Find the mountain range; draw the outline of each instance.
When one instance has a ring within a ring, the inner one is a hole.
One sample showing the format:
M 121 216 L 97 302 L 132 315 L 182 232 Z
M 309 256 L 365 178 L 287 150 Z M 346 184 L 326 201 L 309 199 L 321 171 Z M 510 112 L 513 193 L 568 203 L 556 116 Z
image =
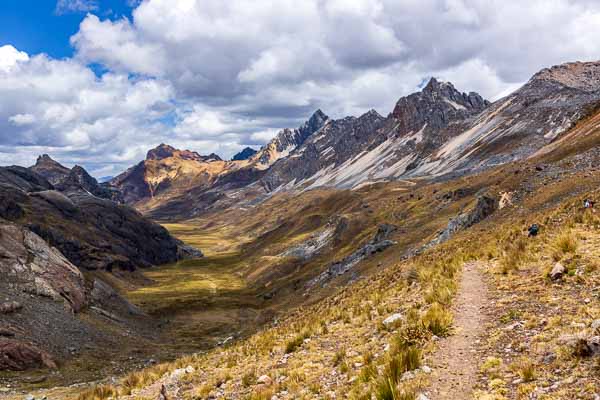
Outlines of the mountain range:
M 577 211 L 581 196 L 593 196 L 600 157 L 600 62 L 573 62 L 541 70 L 515 92 L 493 102 L 432 77 L 419 91 L 400 98 L 386 117 L 374 111 L 334 120 L 319 108 L 298 127 L 282 129 L 260 149 L 245 148 L 229 160 L 162 144 L 148 151 L 145 158 L 118 175 L 100 183 L 81 166 L 66 167 L 44 153 L 31 167 L 0 166 L 0 321 L 0 371 L 35 371 L 30 379 L 48 386 L 66 386 L 49 398 L 143 398 L 179 396 L 180 390 L 191 398 L 244 398 L 260 392 L 279 398 L 299 398 L 307 387 L 326 386 L 341 396 L 362 385 L 368 396 L 388 384 L 395 353 L 406 344 L 420 356 L 449 331 L 441 329 L 458 288 L 459 266 L 486 265 L 486 280 L 499 280 L 491 307 L 503 307 L 502 289 L 521 290 L 511 272 L 537 291 L 552 290 L 552 296 L 532 296 L 559 308 L 553 296 L 590 299 L 597 278 L 588 258 L 599 239 L 586 227 L 599 225 L 593 213 L 573 219 L 560 213 Z M 559 322 L 525 319 L 525 306 L 491 321 L 504 358 L 528 351 L 505 338 L 531 325 L 549 342 L 547 328 L 558 337 Z M 521 252 L 535 253 L 540 266 L 559 263 L 573 275 L 572 286 L 562 287 L 549 274 L 518 270 L 531 260 Z M 585 253 L 574 255 L 572 234 L 559 225 L 565 221 L 590 236 Z M 558 369 L 545 348 L 537 368 L 554 375 Z M 523 232 L 533 223 L 543 227 L 538 242 L 526 242 Z M 103 388 L 83 394 L 75 382 L 100 380 Z M 586 325 L 596 308 L 591 308 L 564 326 Z M 17 375 L 0 375 L 0 381 L 32 388 Z M 105 378 L 141 368 L 151 368 L 118 380 Z M 151 365 L 192 352 L 196 354 L 168 364 Z M 546 309 L 548 304 L 537 304 L 526 313 Z M 395 380 L 412 380 L 405 370 Z M 519 385 L 513 373 L 505 385 Z M 300 383 L 286 383 L 287 376 L 296 376 Z M 307 359 L 317 372 L 308 375 Z M 583 307 L 566 302 L 571 311 Z
M 480 171 L 493 166 L 527 158 L 558 138 L 597 106 L 600 96 L 600 64 L 595 62 L 562 64 L 538 72 L 522 87 L 510 95 L 491 103 L 476 93 L 459 92 L 451 83 L 431 79 L 420 91 L 399 99 L 391 113 L 384 118 L 373 109 L 358 117 L 350 117 L 334 120 L 318 109 L 300 128 L 281 130 L 269 143 L 253 154 L 224 161 L 214 154 L 203 156 L 186 150 L 182 151 L 163 144 L 149 151 L 146 159 L 110 181 L 108 185 L 124 195 L 124 201 L 158 218 L 191 216 L 260 198 L 279 191 L 313 189 L 323 187 L 350 189 L 378 182 L 417 178 L 435 179 Z

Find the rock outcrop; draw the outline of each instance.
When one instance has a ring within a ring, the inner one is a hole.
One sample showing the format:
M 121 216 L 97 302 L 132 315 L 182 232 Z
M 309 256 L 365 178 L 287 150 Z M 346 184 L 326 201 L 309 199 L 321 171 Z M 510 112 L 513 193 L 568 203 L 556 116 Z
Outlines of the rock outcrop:
M 15 371 L 23 371 L 28 369 L 45 367 L 53 369 L 58 368 L 51 355 L 32 344 L 26 343 L 11 339 L 0 338 L 0 371 L 4 370 Z
M 161 226 L 147 219 L 133 209 L 93 195 L 81 190 L 61 192 L 52 189 L 52 185 L 30 170 L 13 167 L 1 167 L 0 172 L 0 205 L 0 217 L 14 221 L 26 227 L 60 250 L 65 257 L 79 268 L 88 270 L 121 268 L 127 270 L 172 262 L 184 257 L 196 257 L 201 255 L 173 237 Z
M 390 235 L 397 230 L 396 226 L 388 224 L 381 224 L 378 229 L 372 240 L 348 256 L 341 260 L 333 263 L 323 272 L 308 282 L 306 286 L 308 290 L 318 285 L 325 286 L 328 282 L 337 277 L 347 273 L 361 261 L 396 244 L 397 243 L 389 239 Z
M 74 312 L 80 311 L 86 303 L 86 297 L 83 276 L 77 267 L 72 264 L 57 250 L 48 246 L 44 240 L 34 233 L 23 227 L 10 223 L 0 221 L 0 274 L 2 278 L 0 286 L 11 287 L 18 287 L 23 291 L 35 296 L 46 297 L 63 304 Z M 20 309 L 13 306 L 13 311 Z
M 499 208 L 499 203 L 498 198 L 488 195 L 481 195 L 477 197 L 477 202 L 473 208 L 465 212 L 450 220 L 447 226 L 435 239 L 428 243 L 425 247 L 426 248 L 445 242 L 455 233 L 461 230 L 468 228 L 493 214 Z

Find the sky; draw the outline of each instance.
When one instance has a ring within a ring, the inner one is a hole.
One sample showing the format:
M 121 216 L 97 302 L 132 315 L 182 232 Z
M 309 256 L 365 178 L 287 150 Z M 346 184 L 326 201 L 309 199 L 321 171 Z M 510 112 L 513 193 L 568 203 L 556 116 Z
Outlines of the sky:
M 115 175 L 144 158 L 146 151 L 162 142 L 207 154 L 214 152 L 228 158 L 246 146 L 261 147 L 282 128 L 298 126 L 319 108 L 333 118 L 362 114 L 372 108 L 387 116 L 399 98 L 418 90 L 431 77 L 452 82 L 459 91 L 475 91 L 493 101 L 518 88 L 540 69 L 564 62 L 600 60 L 600 2 L 591 0 L 290 0 L 1 0 L 0 5 L 0 165 L 32 165 L 39 154 L 47 153 L 67 166 L 82 165 L 97 177 Z

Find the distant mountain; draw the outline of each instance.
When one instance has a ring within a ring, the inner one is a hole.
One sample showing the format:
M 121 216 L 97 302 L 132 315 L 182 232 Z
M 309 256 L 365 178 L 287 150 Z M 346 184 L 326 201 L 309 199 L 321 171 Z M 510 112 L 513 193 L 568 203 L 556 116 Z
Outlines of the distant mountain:
M 285 160 L 276 164 L 266 174 L 262 181 L 268 190 L 274 190 L 280 186 L 289 184 L 295 187 L 317 187 L 321 186 L 352 187 L 367 181 L 393 178 L 405 172 L 412 162 L 443 143 L 449 137 L 457 133 L 477 114 L 490 104 L 476 93 L 465 94 L 456 90 L 452 84 L 431 79 L 422 91 L 402 98 L 397 103 L 393 112 L 386 119 L 373 110 L 357 118 L 350 117 L 328 122 L 318 133 L 314 135 Z
M 115 178 L 113 177 L 115 176 L 103 176 L 97 179 L 99 183 L 106 183 Z
M 77 165 L 70 169 L 65 167 L 51 158 L 47 153 L 38 157 L 36 164 L 28 169 L 46 178 L 58 191 L 67 192 L 82 191 L 101 198 L 109 199 L 120 202 L 121 198 L 119 192 L 112 189 L 107 185 L 100 184 L 82 167 Z
M 241 151 L 236 154 L 232 157 L 232 161 L 240 161 L 249 159 L 251 157 L 257 153 L 257 151 L 249 147 L 246 147 Z
M 391 114 L 384 120 L 374 114 L 334 121 L 297 149 L 289 157 L 273 166 L 261 180 L 265 188 L 270 191 L 280 188 L 355 187 L 364 183 L 414 177 L 434 177 L 446 174 L 460 174 L 471 173 L 492 166 L 526 158 L 564 133 L 600 102 L 600 62 L 586 63 L 571 63 L 546 69 L 534 75 L 528 83 L 512 94 L 491 104 L 475 93 L 461 93 L 451 84 L 432 79 L 423 90 L 400 99 Z
M 168 198 L 193 187 L 211 185 L 221 173 L 230 167 L 230 162 L 224 161 L 214 153 L 204 156 L 190 150 L 180 150 L 165 144 L 161 144 L 147 152 L 146 159 L 109 181 L 110 186 L 120 191 L 125 201 L 131 204 L 163 197 Z

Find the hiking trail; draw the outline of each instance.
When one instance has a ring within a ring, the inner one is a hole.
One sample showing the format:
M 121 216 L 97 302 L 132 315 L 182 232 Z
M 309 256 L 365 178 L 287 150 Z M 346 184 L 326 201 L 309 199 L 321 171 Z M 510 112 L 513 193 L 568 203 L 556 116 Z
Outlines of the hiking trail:
M 488 288 L 479 269 L 478 263 L 472 262 L 464 265 L 458 292 L 453 306 L 454 320 L 454 328 L 452 336 L 441 339 L 437 350 L 433 355 L 432 365 L 433 371 L 430 387 L 428 393 L 430 400 L 465 400 L 472 399 L 473 390 L 477 380 L 477 375 L 482 355 L 478 350 L 486 332 L 486 324 L 489 319 L 484 308 L 488 305 Z

